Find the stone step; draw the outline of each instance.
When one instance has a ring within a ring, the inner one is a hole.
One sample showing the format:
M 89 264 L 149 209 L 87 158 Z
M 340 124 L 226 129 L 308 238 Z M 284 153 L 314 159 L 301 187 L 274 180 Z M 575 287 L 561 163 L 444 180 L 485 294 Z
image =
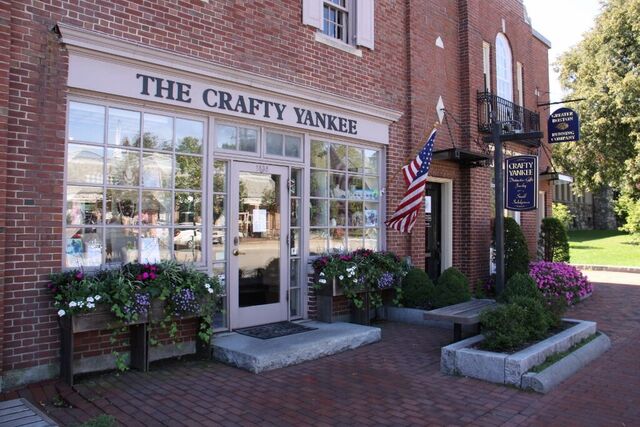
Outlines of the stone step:
M 301 333 L 265 340 L 251 337 L 232 332 L 214 336 L 212 347 L 214 359 L 254 373 L 258 373 L 293 365 L 350 350 L 382 340 L 380 328 L 347 323 L 325 323 L 314 321 L 305 321 L 300 324 L 318 329 Z

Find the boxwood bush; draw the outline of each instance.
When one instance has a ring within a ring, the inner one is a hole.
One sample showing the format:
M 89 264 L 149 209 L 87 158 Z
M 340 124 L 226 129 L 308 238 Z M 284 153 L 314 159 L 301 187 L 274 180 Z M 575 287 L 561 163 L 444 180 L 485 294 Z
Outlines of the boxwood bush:
M 542 219 L 539 241 L 539 255 L 543 260 L 553 262 L 569 262 L 570 258 L 568 238 L 567 230 L 559 219 L 552 217 Z
M 527 243 L 519 225 L 512 217 L 505 217 L 504 222 L 505 274 L 505 280 L 509 280 L 514 274 L 521 273 L 527 274 L 529 270 L 529 255 Z
M 468 280 L 465 275 L 455 268 L 454 267 L 450 267 L 443 272 L 436 282 L 432 303 L 433 307 L 442 307 L 467 301 L 471 299 L 471 294 Z
M 434 293 L 434 285 L 426 272 L 420 268 L 412 267 L 402 281 L 402 294 L 401 303 L 403 306 L 415 308 L 428 308 L 431 304 Z
M 507 303 L 512 302 L 513 298 L 518 297 L 526 297 L 541 300 L 543 299 L 543 294 L 538 289 L 536 283 L 530 275 L 521 273 L 517 273 L 509 279 L 506 284 L 505 289 L 502 294 L 498 297 L 498 301 Z

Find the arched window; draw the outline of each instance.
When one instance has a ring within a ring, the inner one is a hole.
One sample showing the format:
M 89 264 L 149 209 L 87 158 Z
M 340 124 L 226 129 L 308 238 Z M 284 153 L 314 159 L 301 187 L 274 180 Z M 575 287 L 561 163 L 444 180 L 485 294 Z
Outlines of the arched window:
M 496 37 L 496 62 L 497 96 L 513 102 L 513 83 L 512 60 L 512 55 L 508 40 L 504 34 L 499 33 Z

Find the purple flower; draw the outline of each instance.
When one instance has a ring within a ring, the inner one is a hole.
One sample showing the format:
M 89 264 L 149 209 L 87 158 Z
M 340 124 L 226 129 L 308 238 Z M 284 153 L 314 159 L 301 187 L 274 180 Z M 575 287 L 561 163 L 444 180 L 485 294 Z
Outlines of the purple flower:
M 378 280 L 377 284 L 379 289 L 386 289 L 390 288 L 394 286 L 396 281 L 394 276 L 391 272 L 386 272 L 382 274 Z
M 78 271 L 75 275 L 75 279 L 79 281 L 83 280 L 84 276 L 84 273 L 82 271 Z

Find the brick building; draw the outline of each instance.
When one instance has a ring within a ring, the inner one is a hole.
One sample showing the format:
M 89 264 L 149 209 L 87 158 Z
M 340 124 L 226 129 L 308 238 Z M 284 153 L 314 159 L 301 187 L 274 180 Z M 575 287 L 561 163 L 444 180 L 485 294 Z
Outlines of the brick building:
M 0 335 L 1 369 L 5 387 L 57 375 L 60 333 L 47 286 L 48 274 L 66 268 L 94 268 L 131 261 L 150 262 L 171 257 L 225 278 L 228 298 L 220 329 L 314 316 L 314 302 L 307 288 L 308 261 L 314 255 L 331 250 L 366 248 L 392 250 L 436 274 L 450 265 L 458 267 L 475 282 L 488 276 L 492 210 L 491 168 L 481 166 L 491 148 L 481 142 L 490 105 L 510 120 L 510 131 L 528 130 L 547 118 L 537 116 L 537 94 L 548 92 L 548 42 L 532 29 L 521 1 L 408 0 L 168 1 L 37 0 L 26 2 L 0 0 L 0 22 L 7 40 L 0 48 L 0 121 L 0 261 L 2 288 Z M 383 222 L 404 194 L 404 185 L 397 172 L 416 154 L 435 121 L 443 121 L 436 142 L 428 192 L 431 214 L 421 213 L 412 235 L 386 231 Z M 80 371 L 111 364 L 108 334 L 86 334 L 76 339 Z M 551 210 L 548 183 L 540 182 L 539 209 L 518 215 L 533 254 L 539 220 Z M 243 281 L 251 271 L 262 268 L 280 279 L 252 295 Z M 509 145 L 506 151 L 536 153 L 536 149 Z M 545 171 L 547 160 L 541 153 L 539 168 Z

